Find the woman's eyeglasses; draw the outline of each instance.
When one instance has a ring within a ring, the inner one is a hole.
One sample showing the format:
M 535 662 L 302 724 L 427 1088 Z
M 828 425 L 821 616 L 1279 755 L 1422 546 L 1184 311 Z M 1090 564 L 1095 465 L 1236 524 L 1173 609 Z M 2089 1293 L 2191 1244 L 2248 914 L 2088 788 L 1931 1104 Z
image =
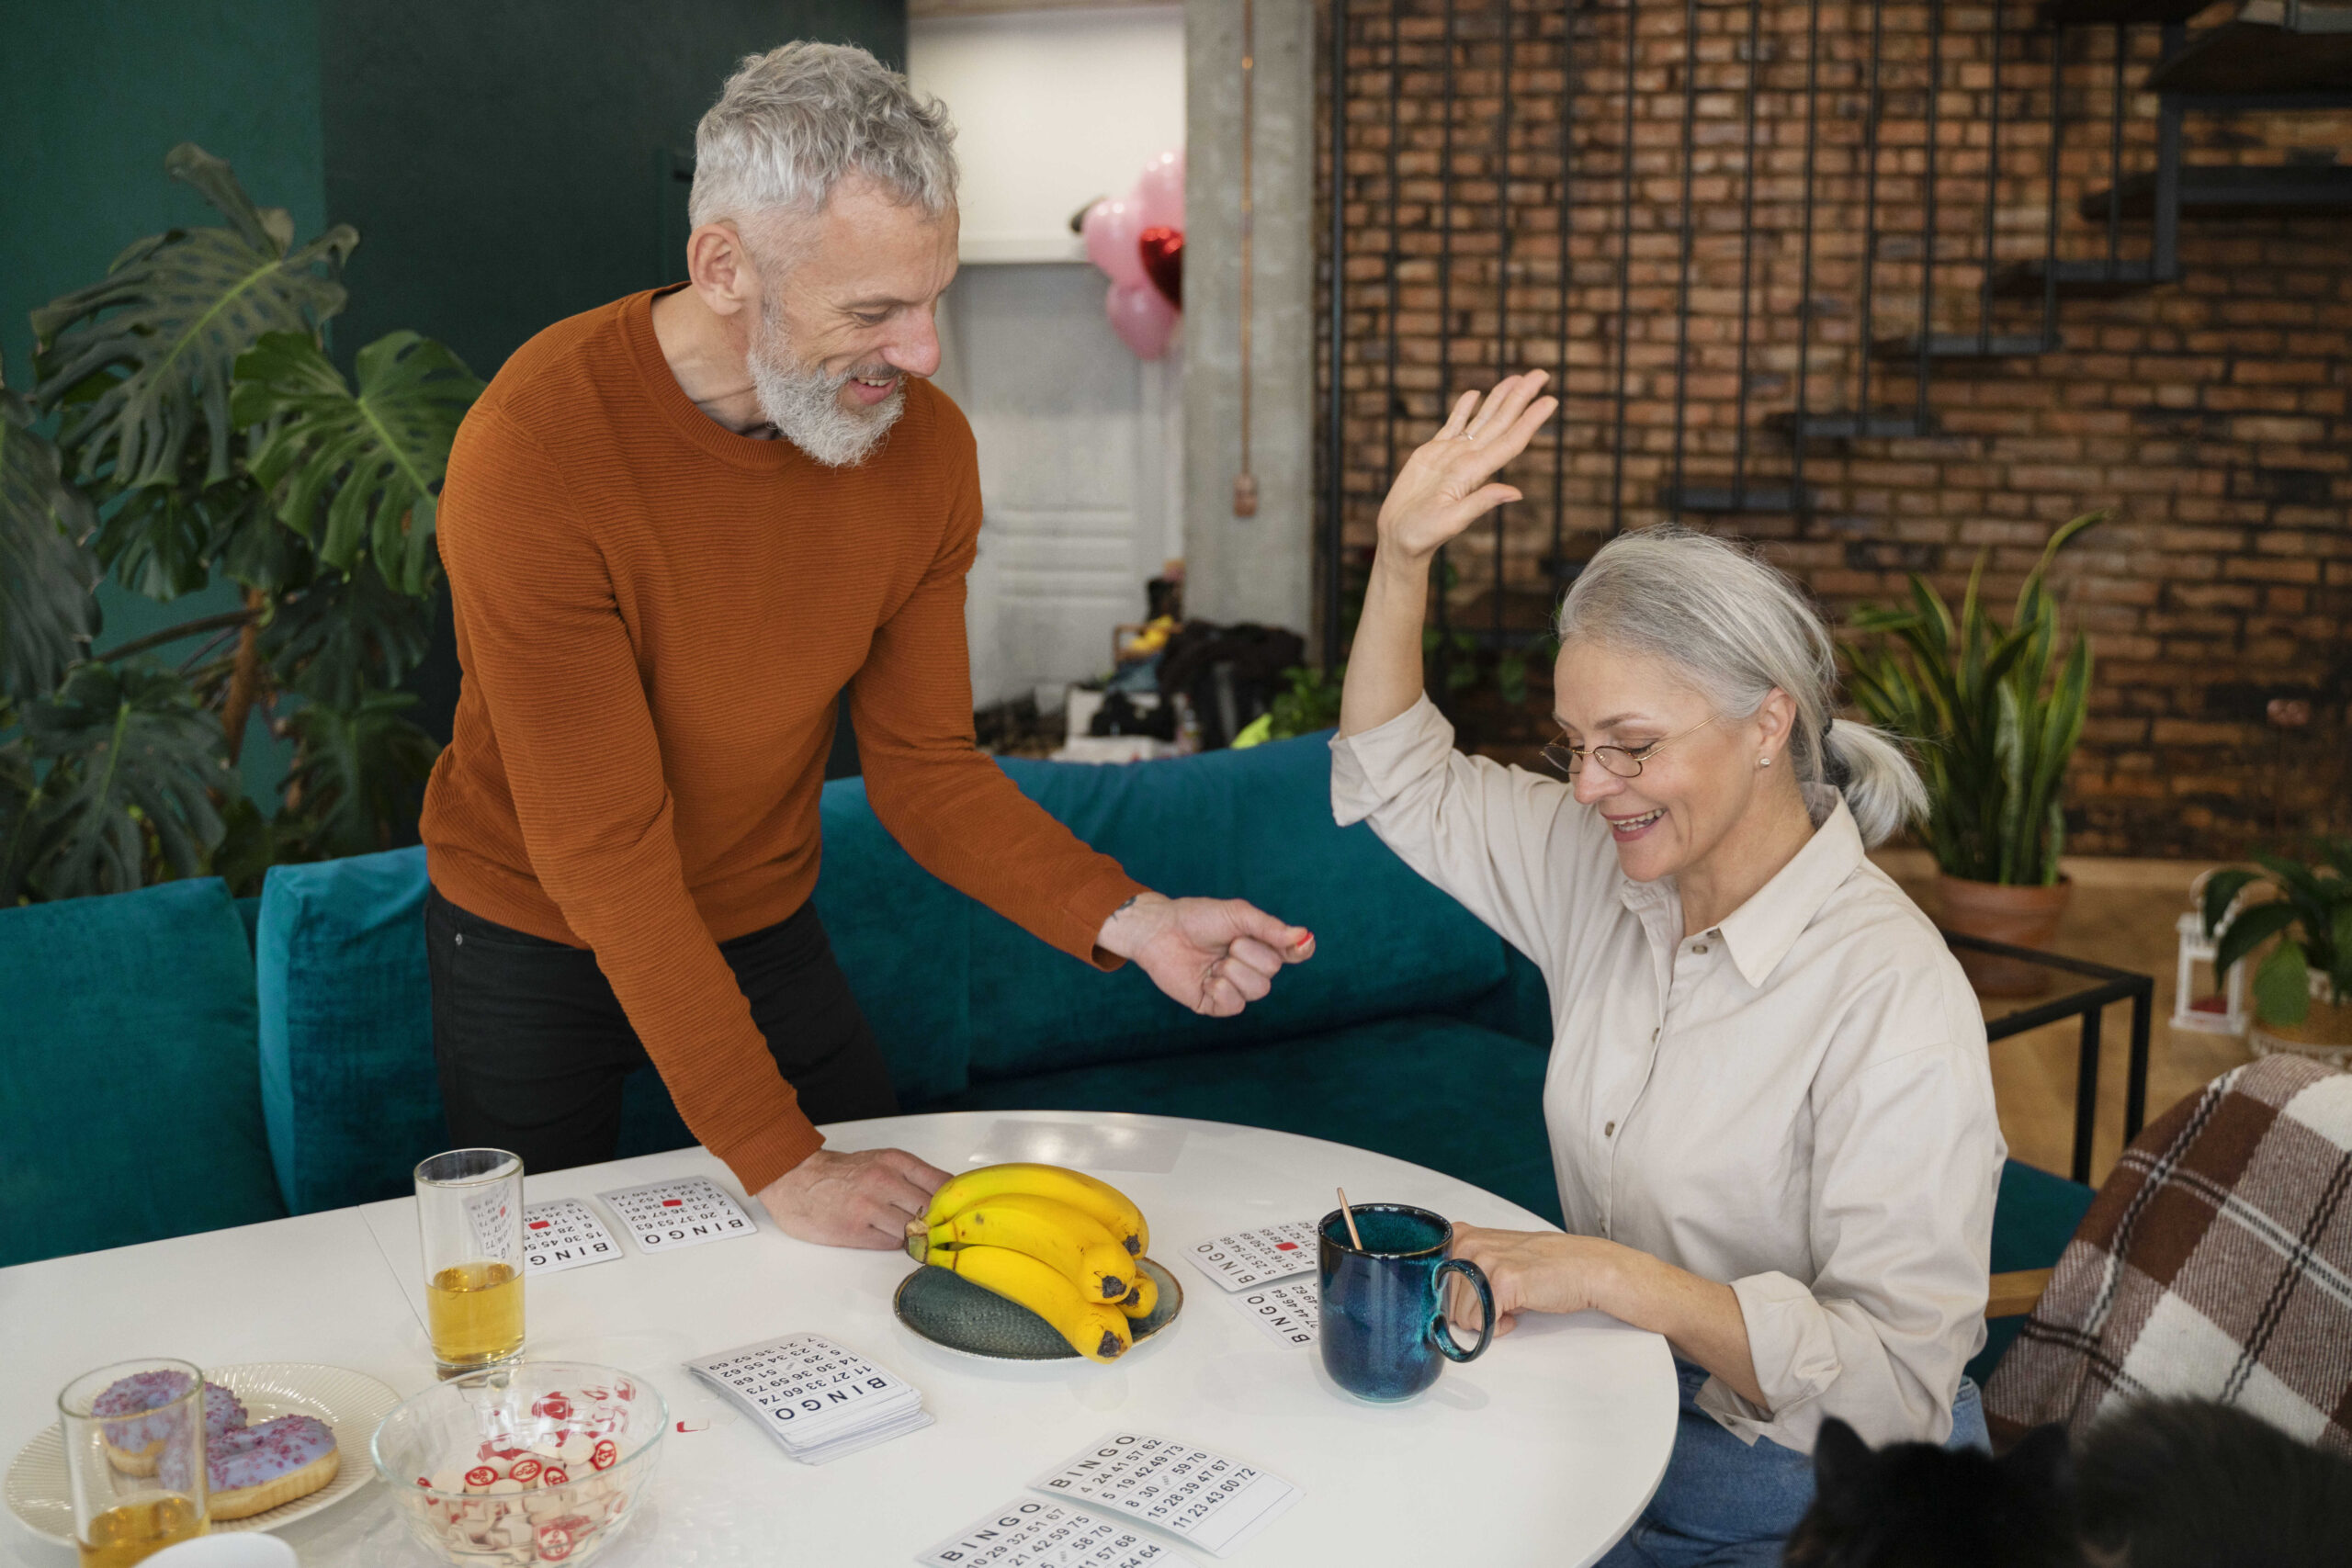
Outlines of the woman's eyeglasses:
M 1563 740 L 1551 741 L 1541 748 L 1544 761 L 1570 778 L 1578 776 L 1587 759 L 1598 761 L 1602 768 L 1614 776 L 1628 779 L 1639 777 L 1646 761 L 1664 745 L 1687 736 L 1715 722 L 1714 716 L 1696 726 L 1636 748 L 1605 745 L 1589 748 L 1578 747 Z

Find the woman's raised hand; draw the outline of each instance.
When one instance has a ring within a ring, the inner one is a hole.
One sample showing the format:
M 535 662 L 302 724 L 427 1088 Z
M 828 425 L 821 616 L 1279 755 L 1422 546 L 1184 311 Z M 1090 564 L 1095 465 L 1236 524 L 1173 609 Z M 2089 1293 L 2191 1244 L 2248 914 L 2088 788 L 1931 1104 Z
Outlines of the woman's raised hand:
M 1400 469 L 1383 505 L 1378 522 L 1380 546 L 1417 560 L 1426 558 L 1493 507 L 1522 497 L 1517 488 L 1491 480 L 1494 474 L 1523 451 L 1537 430 L 1558 410 L 1557 398 L 1537 396 L 1548 377 L 1537 369 L 1503 380 L 1481 399 L 1476 391 L 1462 394 L 1444 427 L 1412 454 Z

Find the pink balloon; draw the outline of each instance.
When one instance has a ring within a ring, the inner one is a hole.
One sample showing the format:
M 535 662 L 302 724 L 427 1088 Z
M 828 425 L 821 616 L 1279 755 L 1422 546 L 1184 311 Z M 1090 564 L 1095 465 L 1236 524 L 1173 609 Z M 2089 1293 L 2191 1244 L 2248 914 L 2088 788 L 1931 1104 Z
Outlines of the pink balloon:
M 1136 285 L 1114 284 L 1107 292 L 1105 304 L 1106 317 L 1121 339 L 1140 359 L 1157 360 L 1165 354 L 1172 336 L 1178 317 L 1177 311 L 1157 289 L 1147 282 Z
M 1133 202 L 1124 198 L 1104 198 L 1088 209 L 1081 225 L 1088 258 L 1109 277 L 1114 285 L 1137 287 L 1148 285 L 1139 248 L 1139 238 L 1142 226 Z
M 1182 230 L 1185 226 L 1185 154 L 1181 148 L 1159 154 L 1148 163 L 1129 200 L 1140 209 L 1140 228 L 1163 227 Z

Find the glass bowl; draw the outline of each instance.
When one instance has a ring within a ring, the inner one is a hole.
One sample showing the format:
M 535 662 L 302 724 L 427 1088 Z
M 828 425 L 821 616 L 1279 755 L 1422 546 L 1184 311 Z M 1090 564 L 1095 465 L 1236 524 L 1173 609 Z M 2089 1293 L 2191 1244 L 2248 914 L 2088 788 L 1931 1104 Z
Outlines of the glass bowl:
M 625 1528 L 657 1468 L 669 1413 L 659 1391 L 627 1371 L 584 1362 L 524 1361 L 440 1383 L 398 1406 L 378 1426 L 370 1446 L 373 1462 L 419 1540 L 444 1562 L 464 1568 L 587 1562 Z

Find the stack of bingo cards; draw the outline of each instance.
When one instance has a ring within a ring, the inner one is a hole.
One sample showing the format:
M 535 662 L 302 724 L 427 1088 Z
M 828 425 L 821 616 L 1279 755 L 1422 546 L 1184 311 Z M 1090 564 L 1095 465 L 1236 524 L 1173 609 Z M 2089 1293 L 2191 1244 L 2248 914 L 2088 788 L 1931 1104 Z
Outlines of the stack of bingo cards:
M 775 1438 L 795 1461 L 820 1465 L 933 1423 L 918 1390 L 874 1362 L 815 1334 L 796 1334 L 687 1362 L 687 1370 L 720 1392 Z

